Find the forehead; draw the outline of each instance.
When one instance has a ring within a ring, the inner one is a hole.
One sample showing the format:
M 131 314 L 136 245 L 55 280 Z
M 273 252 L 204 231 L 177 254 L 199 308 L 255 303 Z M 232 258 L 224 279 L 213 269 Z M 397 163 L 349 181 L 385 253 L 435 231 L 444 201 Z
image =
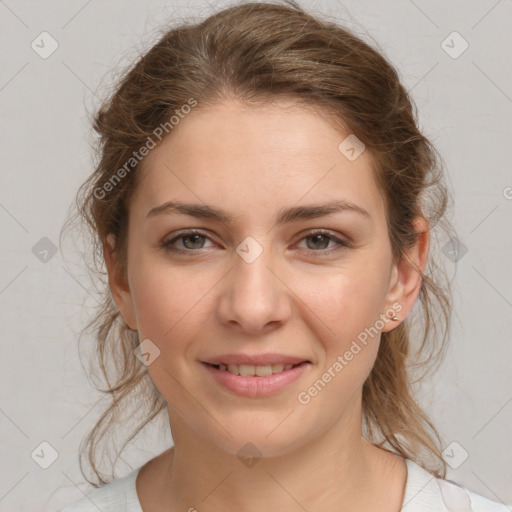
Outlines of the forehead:
M 282 101 L 254 106 L 249 106 L 236 101 L 226 101 L 206 108 L 198 107 L 180 121 L 162 143 L 150 152 L 143 162 L 141 179 L 134 198 L 138 206 L 147 210 L 159 204 L 178 198 L 232 207 L 233 212 L 241 214 L 257 206 L 269 207 L 337 199 L 344 199 L 358 204 L 374 214 L 383 213 L 383 202 L 373 174 L 371 157 L 367 150 L 351 162 L 339 149 L 339 145 L 349 134 L 336 127 L 322 112 L 290 101 Z

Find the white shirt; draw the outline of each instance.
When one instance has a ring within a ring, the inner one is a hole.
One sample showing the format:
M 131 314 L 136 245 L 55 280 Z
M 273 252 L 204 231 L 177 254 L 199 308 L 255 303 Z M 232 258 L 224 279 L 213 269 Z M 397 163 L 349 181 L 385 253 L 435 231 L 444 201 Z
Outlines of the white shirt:
M 409 459 L 405 459 L 407 470 L 407 480 L 401 512 L 510 512 L 509 506 L 488 499 L 464 488 L 455 482 L 436 478 L 430 473 Z M 122 478 L 118 479 L 103 487 L 95 490 L 74 504 L 64 508 L 59 512 L 144 512 L 139 502 L 135 484 L 140 467 Z

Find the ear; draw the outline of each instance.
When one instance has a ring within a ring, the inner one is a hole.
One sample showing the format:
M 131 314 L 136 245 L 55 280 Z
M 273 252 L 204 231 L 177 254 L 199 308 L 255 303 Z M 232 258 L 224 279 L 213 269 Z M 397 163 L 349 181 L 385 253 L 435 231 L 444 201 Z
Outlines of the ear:
M 125 322 L 131 330 L 137 331 L 137 325 L 134 306 L 132 297 L 127 280 L 116 264 L 117 254 L 115 250 L 116 239 L 112 233 L 106 236 L 106 241 L 103 245 L 103 254 L 107 268 L 110 290 L 114 301 L 120 311 Z
M 426 267 L 430 242 L 429 225 L 427 221 L 422 217 L 416 217 L 413 222 L 417 236 L 416 244 L 412 248 L 407 251 L 402 259 L 394 264 L 391 275 L 390 284 L 390 288 L 386 298 L 388 311 L 394 311 L 399 321 L 388 322 L 381 332 L 387 332 L 397 327 L 397 325 L 407 317 L 414 305 L 419 295 L 422 282 L 422 278 L 419 272 L 423 273 Z

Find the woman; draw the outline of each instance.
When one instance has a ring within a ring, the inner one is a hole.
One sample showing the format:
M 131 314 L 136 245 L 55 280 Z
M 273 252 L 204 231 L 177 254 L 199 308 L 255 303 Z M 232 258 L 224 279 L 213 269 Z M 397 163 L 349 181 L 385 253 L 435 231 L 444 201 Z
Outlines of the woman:
M 109 273 L 104 306 L 95 320 L 101 366 L 113 401 L 88 438 L 88 459 L 102 487 L 65 511 L 112 510 L 155 512 L 174 510 L 348 510 L 352 511 L 507 510 L 503 506 L 443 479 L 446 470 L 436 429 L 412 397 L 410 364 L 426 367 L 442 359 L 448 327 L 450 299 L 428 250 L 435 229 L 451 229 L 445 218 L 447 196 L 434 148 L 418 129 L 410 100 L 391 65 L 378 52 L 343 28 L 319 20 L 289 1 L 286 5 L 251 3 L 223 10 L 200 23 L 171 29 L 135 64 L 97 114 L 94 126 L 100 137 L 100 161 L 78 197 L 81 214 L 89 224 Z M 100 440 L 130 405 L 142 413 L 142 427 L 163 410 L 168 414 L 174 446 L 123 478 L 108 483 L 96 467 Z

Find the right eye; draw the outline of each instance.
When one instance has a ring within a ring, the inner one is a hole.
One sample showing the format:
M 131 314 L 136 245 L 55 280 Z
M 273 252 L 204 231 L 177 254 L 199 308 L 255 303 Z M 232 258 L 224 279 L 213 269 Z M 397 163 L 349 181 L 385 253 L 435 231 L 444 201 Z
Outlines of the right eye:
M 211 240 L 201 232 L 193 230 L 187 230 L 189 231 L 182 232 L 169 240 L 164 240 L 160 246 L 166 250 L 177 252 L 196 252 L 199 250 L 204 249 L 204 244 L 205 240 Z M 182 247 L 176 247 L 174 243 L 180 241 Z

